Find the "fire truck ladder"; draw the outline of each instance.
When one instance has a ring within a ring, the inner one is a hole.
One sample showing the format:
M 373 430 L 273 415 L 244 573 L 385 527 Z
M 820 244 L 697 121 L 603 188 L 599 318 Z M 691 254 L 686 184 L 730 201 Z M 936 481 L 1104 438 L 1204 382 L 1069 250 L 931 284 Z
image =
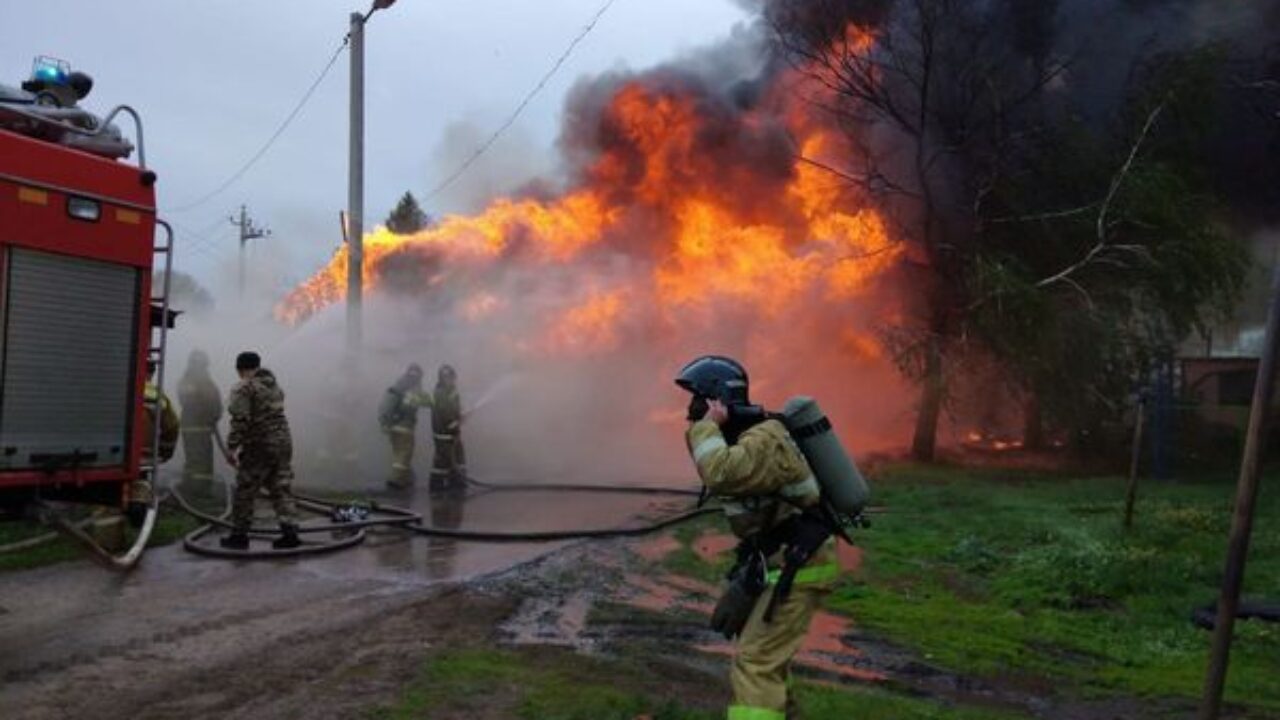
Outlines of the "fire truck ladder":
M 163 272 L 159 293 L 157 297 L 153 278 L 150 306 L 154 309 L 159 306 L 159 322 L 150 324 L 148 361 L 156 364 L 154 385 L 157 390 L 154 396 L 145 398 L 144 404 L 153 419 L 152 425 L 152 436 L 149 440 L 151 451 L 145 454 L 140 471 L 152 489 L 152 497 L 138 540 L 130 551 L 136 550 L 140 554 L 153 527 L 158 505 L 160 439 L 162 432 L 162 407 L 167 351 L 167 333 L 170 322 L 170 298 L 174 237 L 173 229 L 165 220 L 156 219 L 157 226 L 164 231 L 164 241 L 153 248 L 155 256 L 163 256 Z M 153 261 L 153 274 L 159 262 Z

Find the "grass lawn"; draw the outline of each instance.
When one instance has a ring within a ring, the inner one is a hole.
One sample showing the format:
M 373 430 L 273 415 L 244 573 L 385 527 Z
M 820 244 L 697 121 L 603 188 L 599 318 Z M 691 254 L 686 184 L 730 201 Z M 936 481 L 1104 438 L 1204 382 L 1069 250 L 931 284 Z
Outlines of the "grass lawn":
M 727 690 L 708 687 L 705 678 L 692 677 L 681 680 L 659 675 L 639 660 L 625 661 L 586 656 L 565 650 L 523 649 L 457 649 L 445 651 L 427 661 L 416 680 L 404 689 L 399 702 L 372 711 L 369 716 L 378 720 L 489 718 L 518 718 L 530 720 L 634 720 L 640 716 L 652 720 L 720 720 L 725 714 L 719 704 Z M 841 690 L 801 682 L 798 693 L 808 718 L 857 718 L 861 720 L 1005 720 L 1012 716 L 977 710 L 947 708 L 931 701 L 898 696 L 873 690 Z
M 1126 534 L 1121 527 L 1124 480 L 902 465 L 884 470 L 875 482 L 875 502 L 889 510 L 857 538 L 867 551 L 860 576 L 844 583 L 831 599 L 832 608 L 850 614 L 860 626 L 920 653 L 928 662 L 962 673 L 989 677 L 1049 679 L 1068 693 L 1084 695 L 1118 694 L 1194 698 L 1201 693 L 1210 635 L 1188 622 L 1193 607 L 1214 601 L 1222 573 L 1235 482 L 1230 478 L 1142 484 L 1134 528 Z M 1280 718 L 1280 626 L 1255 622 L 1237 623 L 1226 701 Z M 1280 597 L 1280 477 L 1264 479 L 1246 574 L 1245 596 Z
M 66 561 L 89 557 L 88 553 L 76 543 L 63 536 L 40 545 L 0 555 L 0 571 L 28 569 Z M 148 547 L 162 546 L 176 541 L 200 524 L 185 513 L 168 507 L 162 507 Z M 52 532 L 51 528 L 31 521 L 19 520 L 0 523 L 0 546 Z M 134 537 L 130 529 L 130 538 Z

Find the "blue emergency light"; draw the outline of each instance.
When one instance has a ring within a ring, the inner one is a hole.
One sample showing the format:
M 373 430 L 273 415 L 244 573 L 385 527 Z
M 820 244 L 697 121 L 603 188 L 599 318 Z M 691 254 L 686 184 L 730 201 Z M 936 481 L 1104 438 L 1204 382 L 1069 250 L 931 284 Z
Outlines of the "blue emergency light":
M 32 79 L 55 85 L 66 85 L 71 71 L 70 64 L 63 60 L 45 56 L 38 56 L 33 63 Z

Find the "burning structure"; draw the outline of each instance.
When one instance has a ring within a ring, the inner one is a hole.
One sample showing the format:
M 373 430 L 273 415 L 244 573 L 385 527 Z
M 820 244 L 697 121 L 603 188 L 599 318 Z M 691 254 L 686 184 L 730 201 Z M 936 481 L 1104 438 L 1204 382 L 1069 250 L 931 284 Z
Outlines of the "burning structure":
M 931 457 L 938 416 L 964 361 L 995 362 L 1008 386 L 978 390 L 1009 395 L 1004 405 L 1040 408 L 1038 394 L 1057 401 L 1059 418 L 1085 428 L 1097 408 L 1117 407 L 1115 389 L 1140 372 L 1144 354 L 1126 349 L 1175 340 L 1212 300 L 1229 296 L 1240 271 L 1234 246 L 1198 210 L 1211 191 L 1186 184 L 1175 163 L 1148 159 L 1172 146 L 1156 122 L 1177 93 L 1149 102 L 1131 85 L 1149 59 L 1259 26 L 1238 17 L 1216 29 L 1202 3 L 979 3 L 771 0 L 758 3 L 767 19 L 804 30 L 788 34 L 763 22 L 713 49 L 643 73 L 614 72 L 580 82 L 568 99 L 560 142 L 563 176 L 492 201 L 474 216 L 450 216 L 412 236 L 378 230 L 365 237 L 365 286 L 401 304 L 396 319 L 424 345 L 449 348 L 451 358 L 491 376 L 527 371 L 577 398 L 573 427 L 613 427 L 585 397 L 624 403 L 626 416 L 650 418 L 669 439 L 678 401 L 663 391 L 680 359 L 707 351 L 731 354 L 745 361 L 763 401 L 773 405 L 799 391 L 819 395 L 853 448 L 902 446 L 914 415 L 916 394 L 900 371 L 923 381 L 915 445 Z M 347 256 L 341 248 L 329 263 L 277 305 L 277 318 L 295 325 L 343 298 Z M 939 62 L 936 86 L 920 81 L 921 42 L 931 38 L 962 63 Z M 1082 135 L 1089 165 L 1064 175 L 1053 153 Z M 1145 42 L 1149 21 L 1171 24 L 1179 18 L 1196 21 L 1156 45 Z M 1059 207 L 1080 207 L 1054 226 L 1021 222 Z M 1168 197 L 1128 191 L 1156 178 Z M 1105 37 L 1095 37 L 1098 15 L 1116 19 Z M 847 163 L 875 155 L 874 174 Z M 1158 207 L 1181 207 L 1186 216 L 1153 215 Z M 1161 335 L 1127 334 L 1126 329 L 1159 326 Z M 915 355 L 898 352 L 906 327 Z M 940 12 L 945 32 L 923 33 Z M 1194 295 L 1169 291 L 1202 280 Z
M 820 89 L 801 71 L 777 65 L 734 72 L 706 63 L 686 63 L 639 74 L 616 73 L 580 83 L 569 98 L 561 142 L 567 177 L 560 190 L 537 184 L 515 197 L 497 199 L 475 216 L 448 216 L 424 231 L 403 237 L 379 228 L 365 238 L 365 286 L 385 295 L 414 298 L 432 309 L 417 319 L 425 335 L 447 323 L 461 323 L 485 338 L 475 353 L 507 355 L 520 367 L 546 362 L 637 368 L 627 389 L 614 378 L 600 392 L 645 395 L 652 406 L 634 409 L 646 417 L 678 421 L 680 401 L 664 392 L 679 361 L 697 352 L 719 351 L 742 356 L 769 403 L 802 391 L 821 394 L 845 428 L 857 427 L 858 440 L 890 443 L 893 415 L 882 403 L 900 397 L 899 382 L 875 335 L 880 325 L 898 312 L 886 287 L 905 255 L 890 223 L 871 201 L 824 166 L 837 163 L 845 141 L 809 104 Z M 346 248 L 277 306 L 278 319 L 296 325 L 344 297 Z

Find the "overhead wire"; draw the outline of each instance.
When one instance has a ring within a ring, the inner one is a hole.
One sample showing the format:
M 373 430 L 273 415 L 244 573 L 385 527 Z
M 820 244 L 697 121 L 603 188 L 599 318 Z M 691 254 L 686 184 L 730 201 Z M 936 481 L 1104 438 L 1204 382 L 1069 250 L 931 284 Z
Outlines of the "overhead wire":
M 318 75 L 275 131 L 257 151 L 221 184 L 193 201 L 167 209 L 174 212 L 184 212 L 202 205 L 222 193 L 246 174 L 266 153 L 292 123 L 311 98 L 334 65 L 341 54 L 349 46 L 349 37 L 344 37 L 343 41 L 334 52 Z
M 464 175 L 513 125 L 529 105 L 541 92 L 566 62 L 580 44 L 594 29 L 617 0 L 606 0 L 530 90 L 521 100 L 498 128 L 447 177 L 424 196 L 427 200 L 437 196 Z M 349 48 L 349 35 L 345 37 L 325 64 L 320 72 L 288 114 L 263 145 L 223 182 L 204 194 L 189 202 L 168 208 L 171 212 L 185 212 L 200 206 L 220 195 L 237 182 L 263 157 L 296 119 L 335 64 L 343 51 Z
M 591 19 L 573 39 L 551 67 L 525 96 L 499 127 L 448 176 L 433 188 L 424 196 L 424 200 L 431 200 L 453 184 L 475 164 L 501 137 L 515 122 L 532 101 L 537 96 L 560 69 L 578 46 L 592 31 L 604 15 L 618 0 L 607 0 L 597 11 Z
M 188 254 L 199 255 L 207 254 L 211 255 L 218 254 L 230 247 L 230 243 L 225 244 L 214 238 L 208 237 L 208 232 L 216 229 L 212 226 L 209 231 L 202 233 L 195 232 L 181 223 L 172 222 L 179 232 L 178 238 L 180 242 L 184 237 L 190 237 L 195 241 L 191 244 L 181 243 L 178 247 L 180 256 Z

